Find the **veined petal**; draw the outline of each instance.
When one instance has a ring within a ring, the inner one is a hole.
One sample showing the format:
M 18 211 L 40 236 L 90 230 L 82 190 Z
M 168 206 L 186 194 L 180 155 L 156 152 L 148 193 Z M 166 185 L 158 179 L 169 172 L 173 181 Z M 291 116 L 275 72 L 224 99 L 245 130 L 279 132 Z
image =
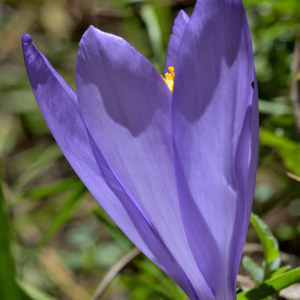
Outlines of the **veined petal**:
M 242 1 L 238 0 L 199 0 L 184 33 L 178 55 L 173 95 L 173 130 L 176 176 L 183 219 L 190 246 L 199 268 L 217 299 L 227 300 L 235 298 L 235 286 L 237 271 L 245 239 L 253 197 L 255 179 L 258 135 L 257 130 L 258 124 L 257 97 L 252 48 L 251 37 Z
M 77 98 L 76 94 L 56 71 L 52 67 L 47 60 L 34 46 L 31 39 L 27 34 L 22 37 L 25 64 L 34 94 L 43 115 L 55 139 L 69 162 L 82 181 L 105 210 L 130 239 L 155 263 L 185 290 L 190 299 L 196 300 L 197 298 L 188 278 L 147 220 L 145 218 L 115 177 L 89 133 L 81 117 L 76 108 L 77 102 Z
M 79 103 L 83 119 L 97 146 L 123 188 L 137 206 L 187 275 L 196 290 L 197 295 L 203 295 L 205 300 L 209 300 L 214 298 L 197 267 L 187 241 L 182 221 L 176 190 L 176 183 L 173 162 L 171 126 L 170 120 L 171 114 L 171 93 L 162 77 L 149 62 L 123 39 L 100 31 L 90 26 L 80 42 L 76 73 L 76 84 Z
M 174 24 L 172 29 L 172 33 L 168 44 L 167 53 L 166 59 L 164 67 L 164 74 L 168 72 L 168 67 L 173 66 L 175 68 L 178 55 L 178 53 L 181 41 L 187 24 L 188 24 L 189 20 L 189 16 L 182 10 L 181 10 L 174 21 Z

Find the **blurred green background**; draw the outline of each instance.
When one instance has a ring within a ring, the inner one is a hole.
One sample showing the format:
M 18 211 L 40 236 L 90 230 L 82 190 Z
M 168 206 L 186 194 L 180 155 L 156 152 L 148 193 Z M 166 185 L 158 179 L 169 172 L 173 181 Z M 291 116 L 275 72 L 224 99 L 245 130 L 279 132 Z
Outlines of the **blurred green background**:
M 191 15 L 195 0 L 169 0 L 151 1 L 129 0 L 0 0 L 0 157 L 2 186 L 5 200 L 4 211 L 8 217 L 3 224 L 7 233 L 14 262 L 0 262 L 8 277 L 13 269 L 10 265 L 15 264 L 15 273 L 21 286 L 39 293 L 33 286 L 49 294 L 35 298 L 42 300 L 60 299 L 65 300 L 83 300 L 90 299 L 100 281 L 108 270 L 134 246 L 113 223 L 83 186 L 63 156 L 50 133 L 36 104 L 25 70 L 21 47 L 21 37 L 25 32 L 31 35 L 35 44 L 73 88 L 78 44 L 83 33 L 91 24 L 104 31 L 118 35 L 125 39 L 152 62 L 161 73 L 173 20 L 181 8 Z M 299 265 L 300 249 L 300 182 L 292 175 L 288 176 L 287 171 L 300 177 L 300 136 L 295 123 L 289 97 L 291 80 L 290 72 L 297 30 L 300 23 L 300 0 L 244 0 L 252 35 L 260 100 L 260 147 L 257 180 L 253 211 L 263 218 L 279 241 L 279 248 L 286 253 L 286 261 L 293 266 Z M 120 299 L 184 299 L 184 295 L 176 285 L 147 259 L 140 254 L 116 277 L 102 298 L 107 300 Z M 253 252 L 256 260 L 261 263 L 260 250 L 254 230 L 250 227 L 246 251 Z M 5 237 L 1 232 L 0 253 L 5 250 L 2 241 Z M 249 274 L 241 267 L 240 274 L 246 278 Z

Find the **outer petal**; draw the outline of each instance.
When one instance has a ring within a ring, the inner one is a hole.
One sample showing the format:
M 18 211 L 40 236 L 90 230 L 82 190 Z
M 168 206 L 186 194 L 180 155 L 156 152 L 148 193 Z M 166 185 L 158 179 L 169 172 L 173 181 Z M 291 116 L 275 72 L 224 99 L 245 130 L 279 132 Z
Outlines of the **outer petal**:
M 190 246 L 200 269 L 217 298 L 222 300 L 235 299 L 235 286 L 237 269 L 241 256 L 248 224 L 253 195 L 256 170 L 257 142 L 258 138 L 257 95 L 252 86 L 255 81 L 252 47 L 250 34 L 242 1 L 238 0 L 198 0 L 194 12 L 186 28 L 182 39 L 175 71 L 176 72 L 173 96 L 173 129 L 176 173 L 182 214 Z
M 164 73 L 165 73 L 169 72 L 167 68 L 171 66 L 175 67 L 177 59 L 179 49 L 182 38 L 183 35 L 187 24 L 188 24 L 189 20 L 189 16 L 182 10 L 181 10 L 174 21 L 174 24 L 172 29 L 172 33 L 168 44 L 167 53 L 166 59 L 164 67 Z
M 186 239 L 177 196 L 175 174 L 173 164 L 171 126 L 170 122 L 171 112 L 171 93 L 161 76 L 147 60 L 126 42 L 122 39 L 102 32 L 90 27 L 83 37 L 79 47 L 76 75 L 76 84 L 80 108 L 85 123 L 94 140 L 114 174 L 124 189 L 150 223 L 154 230 L 162 240 L 189 278 L 198 295 L 203 295 L 205 300 L 213 299 L 213 295 L 202 277 L 195 262 Z
M 194 300 L 197 298 L 193 289 L 187 277 L 149 223 L 144 217 L 115 177 L 93 140 L 75 106 L 77 102 L 77 97 L 75 93 L 52 67 L 43 55 L 34 46 L 31 39 L 28 35 L 24 35 L 22 39 L 25 63 L 34 94 L 43 115 L 52 133 L 61 149 L 71 165 L 86 186 L 106 211 L 130 239 L 155 263 L 183 288 L 190 298 Z

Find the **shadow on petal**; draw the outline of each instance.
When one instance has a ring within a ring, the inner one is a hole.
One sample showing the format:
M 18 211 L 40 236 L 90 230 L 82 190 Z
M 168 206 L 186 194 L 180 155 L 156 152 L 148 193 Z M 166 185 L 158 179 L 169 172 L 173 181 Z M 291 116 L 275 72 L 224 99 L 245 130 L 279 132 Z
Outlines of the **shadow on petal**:
M 245 14 L 243 6 L 241 2 L 231 1 L 198 1 L 193 14 L 188 24 L 183 37 L 179 51 L 179 55 L 177 63 L 174 91 L 175 94 L 178 86 L 187 81 L 190 81 L 188 90 L 180 89 L 180 97 L 189 99 L 176 108 L 188 121 L 193 123 L 200 119 L 208 106 L 212 102 L 215 91 L 221 78 L 223 60 L 230 69 L 236 60 L 240 51 L 248 51 L 247 37 L 243 36 L 245 31 Z M 247 70 L 245 70 L 245 76 L 247 76 Z M 204 20 L 203 22 L 198 20 Z
M 115 179 L 105 159 L 95 144 L 91 136 L 89 134 L 91 148 L 93 152 L 103 179 L 122 204 L 122 205 L 127 212 L 140 236 L 150 252 L 148 250 L 148 257 L 179 285 L 182 289 L 188 295 L 191 300 L 198 300 L 198 297 L 189 279 L 163 242 L 147 218 L 147 217 L 140 207 L 138 203 L 129 197 L 123 188 Z M 141 249 L 142 252 L 145 249 Z
M 135 137 L 146 131 L 158 110 L 162 109 L 166 110 L 170 110 L 170 100 L 171 96 L 169 91 L 160 75 L 151 63 L 123 39 L 100 31 L 90 27 L 84 35 L 80 43 L 77 67 L 76 84 L 81 106 L 86 105 L 93 107 L 94 115 L 104 109 L 111 120 L 125 128 Z M 100 119 L 99 122 L 106 122 Z M 163 94 L 165 99 L 161 99 Z
M 217 279 L 219 275 L 218 270 L 220 254 L 216 241 L 212 234 L 211 230 L 204 218 L 189 188 L 188 182 L 184 176 L 179 176 L 181 177 L 176 179 L 181 182 L 178 185 L 178 196 L 184 225 L 189 244 L 198 266 L 207 284 L 215 296 L 214 285 L 211 283 L 221 281 Z M 174 154 L 176 161 L 176 170 L 177 174 L 183 174 L 182 164 L 177 152 L 176 146 L 174 146 Z M 216 220 L 212 220 L 211 223 L 218 221 Z M 199 193 L 201 193 L 201 189 L 199 187 Z M 203 195 L 203 200 L 205 200 L 205 196 Z

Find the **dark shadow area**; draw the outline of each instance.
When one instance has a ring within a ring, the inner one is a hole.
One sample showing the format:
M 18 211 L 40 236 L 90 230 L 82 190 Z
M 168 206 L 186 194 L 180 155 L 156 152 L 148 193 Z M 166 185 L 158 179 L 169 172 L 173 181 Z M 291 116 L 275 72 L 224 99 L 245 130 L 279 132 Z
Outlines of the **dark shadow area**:
M 246 298 L 249 299 L 262 299 L 268 296 L 270 296 L 276 294 L 277 292 L 273 287 L 265 283 L 263 283 L 258 287 L 251 290 L 245 293 Z

